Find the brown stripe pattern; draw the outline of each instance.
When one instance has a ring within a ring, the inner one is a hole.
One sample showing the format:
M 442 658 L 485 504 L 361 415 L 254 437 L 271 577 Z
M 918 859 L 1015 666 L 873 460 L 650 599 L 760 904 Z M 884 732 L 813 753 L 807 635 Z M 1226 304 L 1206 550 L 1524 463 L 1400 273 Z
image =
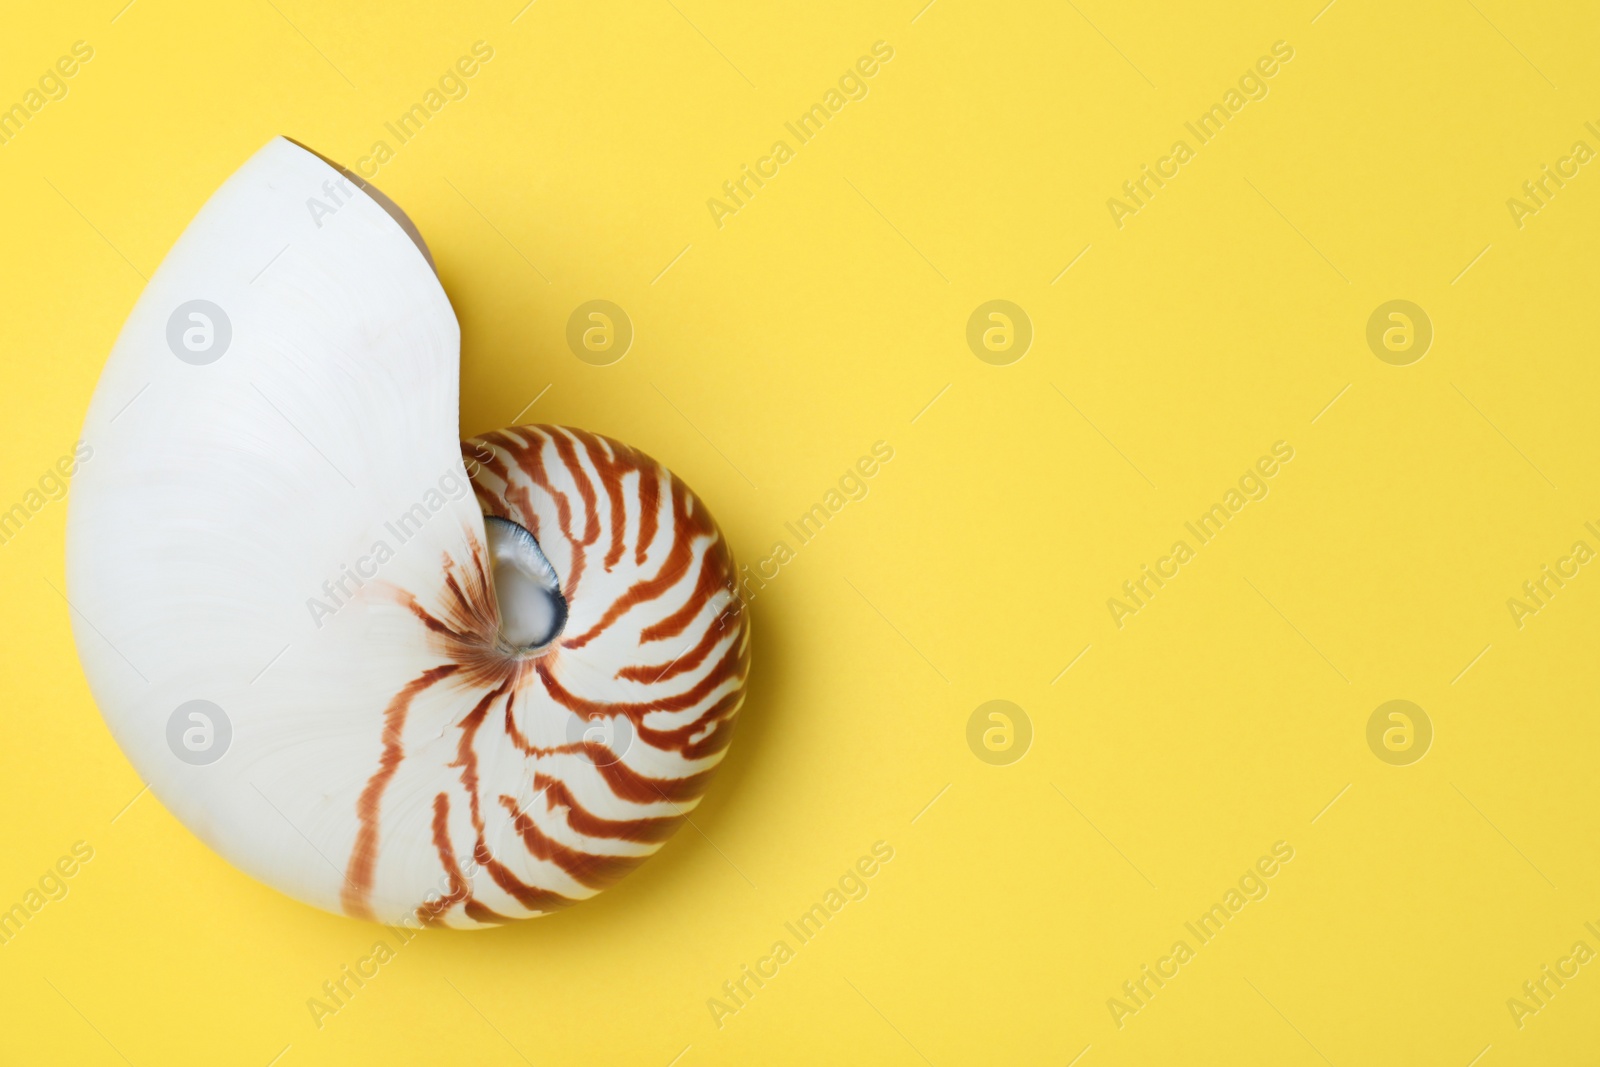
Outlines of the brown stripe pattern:
M 728 744 L 744 695 L 750 653 L 747 617 L 735 592 L 736 571 L 726 542 L 701 501 L 669 471 L 635 449 L 598 435 L 563 427 L 524 426 L 491 433 L 463 443 L 463 454 L 482 512 L 518 523 L 534 535 L 559 577 L 570 613 L 561 637 L 537 657 L 508 651 L 502 640 L 486 548 L 474 530 L 467 559 L 443 559 L 439 590 L 427 597 L 398 590 L 395 597 L 427 635 L 439 661 L 399 687 L 377 724 L 382 753 L 358 799 L 358 833 L 346 866 L 342 903 L 348 915 L 396 921 L 395 906 L 427 924 L 474 927 L 541 915 L 599 893 L 660 848 L 698 801 Z

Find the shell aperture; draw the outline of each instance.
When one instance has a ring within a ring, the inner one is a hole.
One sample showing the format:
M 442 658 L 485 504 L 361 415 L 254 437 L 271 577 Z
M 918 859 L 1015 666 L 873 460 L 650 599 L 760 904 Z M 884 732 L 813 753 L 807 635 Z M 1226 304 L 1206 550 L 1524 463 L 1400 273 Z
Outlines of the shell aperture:
M 577 429 L 525 425 L 458 442 L 459 327 L 423 249 L 385 208 L 313 153 L 281 138 L 268 143 L 216 192 L 179 239 L 128 317 L 92 401 L 83 436 L 96 452 L 75 483 L 68 516 L 67 589 L 81 661 L 108 726 L 154 793 L 200 838 L 250 875 L 315 906 L 364 918 L 472 927 L 543 914 L 596 894 L 657 850 L 698 801 L 724 752 L 743 698 L 750 640 L 727 544 L 701 501 L 664 467 L 627 445 Z M 331 218 L 306 209 L 338 193 Z

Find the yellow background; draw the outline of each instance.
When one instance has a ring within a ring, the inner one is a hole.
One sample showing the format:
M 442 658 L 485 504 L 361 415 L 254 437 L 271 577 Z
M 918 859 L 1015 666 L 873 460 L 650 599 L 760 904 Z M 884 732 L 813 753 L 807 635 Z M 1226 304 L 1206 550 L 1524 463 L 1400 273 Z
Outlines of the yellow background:
M 206 850 L 148 794 L 103 727 L 78 668 L 61 589 L 64 502 L 49 503 L 0 553 L 5 740 L 0 746 L 0 906 L 10 906 L 80 839 L 96 855 L 0 954 L 0 1062 L 97 1064 L 584 1063 L 979 1063 L 1566 1064 L 1592 1055 L 1600 1028 L 1600 964 L 1591 963 L 1519 1030 L 1505 1002 L 1600 923 L 1594 641 L 1600 585 L 1593 563 L 1519 629 L 1505 603 L 1600 520 L 1593 311 L 1600 180 L 1592 163 L 1519 230 L 1505 203 L 1600 120 L 1600 19 L 1589 5 L 1490 0 L 1199 5 L 935 1 L 771 5 L 705 0 L 435 4 L 101 2 L 11 6 L 0 35 L 0 103 L 16 100 L 80 38 L 96 55 L 0 153 L 4 220 L 0 507 L 17 501 L 74 441 L 104 358 L 149 274 L 208 195 L 263 142 L 282 132 L 349 166 L 478 39 L 495 57 L 375 178 L 422 228 L 463 326 L 462 435 L 524 419 L 568 423 L 627 439 L 671 465 L 710 503 L 742 560 L 754 562 L 879 439 L 896 456 L 754 600 L 755 670 L 739 736 L 695 823 L 624 884 L 572 912 L 492 933 L 426 933 L 318 1029 L 305 1002 L 371 948 L 374 928 L 312 910 L 248 880 Z M 1296 457 L 1121 630 L 1105 604 L 1280 439 Z M 1120 1029 L 1106 1005 L 1280 839 L 1296 850 L 1269 887 Z M 707 1004 L 880 839 L 896 854 L 855 901 L 719 1029 Z M 705 204 L 881 39 L 895 58 L 721 229 Z M 1295 58 L 1120 230 L 1105 205 L 1281 39 Z M 580 363 L 563 340 L 571 309 L 599 297 L 625 308 L 637 338 L 615 366 Z M 991 298 L 1024 307 L 1036 338 L 1019 363 L 991 367 L 966 347 L 967 316 Z M 1364 340 L 1373 308 L 1402 297 L 1426 309 L 1436 338 L 1420 363 L 1381 363 Z M 1425 708 L 1436 736 L 1421 762 L 1391 767 L 1367 748 L 1367 717 L 1390 698 Z M 987 766 L 966 745 L 967 718 L 991 698 L 1021 705 L 1035 734 L 1020 763 Z

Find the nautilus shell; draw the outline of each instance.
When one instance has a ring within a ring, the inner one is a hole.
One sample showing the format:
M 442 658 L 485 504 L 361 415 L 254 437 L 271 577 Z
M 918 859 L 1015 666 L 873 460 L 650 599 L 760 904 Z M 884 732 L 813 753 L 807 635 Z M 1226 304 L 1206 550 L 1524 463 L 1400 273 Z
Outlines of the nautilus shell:
M 208 845 L 252 876 L 316 907 L 372 920 L 470 927 L 542 915 L 598 893 L 661 847 L 697 803 L 725 751 L 743 699 L 751 646 L 731 553 L 704 504 L 668 470 L 634 448 L 597 434 L 556 426 L 520 426 L 458 441 L 459 327 L 416 229 L 382 195 L 298 144 L 277 138 L 255 155 L 211 198 L 172 249 L 131 313 L 98 384 L 83 435 L 94 451 L 75 479 L 68 523 L 67 590 L 77 644 L 92 691 L 116 739 L 159 799 Z

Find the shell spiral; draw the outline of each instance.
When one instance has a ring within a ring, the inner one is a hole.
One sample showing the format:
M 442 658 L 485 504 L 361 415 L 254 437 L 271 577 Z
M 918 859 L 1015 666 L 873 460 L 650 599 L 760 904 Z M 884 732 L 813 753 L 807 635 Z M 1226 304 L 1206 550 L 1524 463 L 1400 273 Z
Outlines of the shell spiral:
M 610 438 L 565 427 L 521 426 L 459 440 L 459 326 L 416 228 L 380 193 L 308 150 L 280 137 L 259 150 L 208 200 L 147 284 L 107 360 L 88 413 L 67 519 L 66 590 L 79 657 L 105 722 L 151 792 L 202 841 L 256 879 L 325 910 L 378 921 L 474 927 L 541 915 L 594 895 L 659 849 L 698 802 L 725 751 L 744 696 L 751 642 L 729 547 L 703 502 L 654 459 Z
M 661 847 L 698 800 L 727 746 L 743 697 L 749 661 L 749 634 L 726 541 L 694 494 L 670 472 L 633 448 L 598 435 L 563 427 L 523 426 L 464 442 L 463 453 L 483 512 L 531 531 L 551 561 L 570 611 L 564 631 L 539 655 L 525 656 L 505 651 L 484 548 L 475 543 L 469 560 L 449 561 L 434 606 L 403 589 L 395 593 L 432 637 L 440 660 L 398 688 L 384 715 L 384 752 L 360 800 L 361 831 L 352 849 L 342 901 L 349 914 L 375 918 L 370 899 L 385 877 L 385 815 L 403 835 L 418 809 L 426 810 L 444 892 L 417 908 L 424 922 L 492 923 L 554 911 L 603 890 Z M 449 723 L 412 718 L 412 706 L 431 688 L 445 696 Z M 403 853 L 395 865 L 404 884 L 408 857 Z

